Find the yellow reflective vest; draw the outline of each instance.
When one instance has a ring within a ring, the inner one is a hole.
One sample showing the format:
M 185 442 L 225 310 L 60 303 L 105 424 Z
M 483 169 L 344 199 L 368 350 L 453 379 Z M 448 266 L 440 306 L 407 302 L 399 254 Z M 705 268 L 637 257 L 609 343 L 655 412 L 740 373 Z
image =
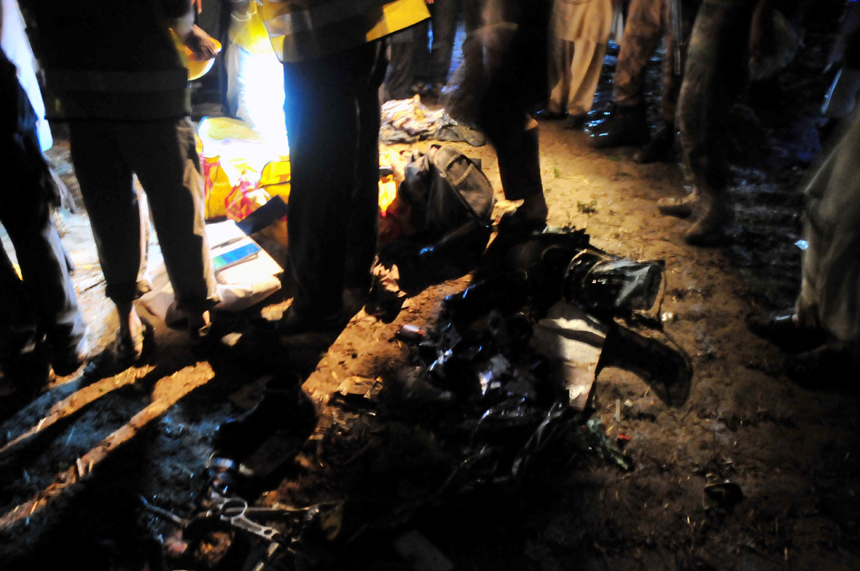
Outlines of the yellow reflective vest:
M 260 14 L 265 24 L 275 52 L 283 62 L 295 62 L 320 57 L 378 39 L 406 28 L 430 17 L 424 0 L 316 0 L 262 0 Z

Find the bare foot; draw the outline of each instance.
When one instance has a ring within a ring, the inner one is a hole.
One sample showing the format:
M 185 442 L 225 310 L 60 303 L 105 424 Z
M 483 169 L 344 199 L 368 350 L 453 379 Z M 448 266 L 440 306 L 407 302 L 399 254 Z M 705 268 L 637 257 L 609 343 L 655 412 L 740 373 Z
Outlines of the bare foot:
M 129 302 L 116 305 L 119 320 L 120 334 L 124 339 L 133 338 L 143 327 L 141 320 L 134 307 L 133 303 Z

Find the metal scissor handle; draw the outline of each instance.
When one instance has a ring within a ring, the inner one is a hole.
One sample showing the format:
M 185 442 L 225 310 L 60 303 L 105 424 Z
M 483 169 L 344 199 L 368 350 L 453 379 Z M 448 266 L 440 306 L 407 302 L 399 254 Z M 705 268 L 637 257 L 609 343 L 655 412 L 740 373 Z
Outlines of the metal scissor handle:
M 270 542 L 278 541 L 281 536 L 280 532 L 272 527 L 259 524 L 249 519 L 246 515 L 248 508 L 248 504 L 244 499 L 238 498 L 224 498 L 211 511 L 212 515 L 217 517 L 221 520 L 238 529 L 255 535 Z

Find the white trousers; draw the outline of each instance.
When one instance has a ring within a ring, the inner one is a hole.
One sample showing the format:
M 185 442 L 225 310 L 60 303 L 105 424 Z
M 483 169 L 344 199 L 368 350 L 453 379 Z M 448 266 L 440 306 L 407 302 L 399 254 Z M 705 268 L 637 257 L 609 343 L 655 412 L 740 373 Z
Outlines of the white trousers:
M 860 146 L 860 111 L 855 111 L 852 117 L 845 120 L 850 126 L 811 178 L 806 189 L 808 197 L 804 227 L 804 237 L 809 243 L 803 257 L 801 292 L 796 304 L 796 310 L 801 325 L 822 327 L 840 341 L 860 341 L 860 162 L 857 157 Z
M 560 113 L 565 111 L 570 115 L 584 115 L 590 111 L 594 98 L 607 48 L 607 42 L 598 43 L 582 39 L 576 43 L 555 38 L 551 45 L 549 72 L 550 90 L 549 112 Z

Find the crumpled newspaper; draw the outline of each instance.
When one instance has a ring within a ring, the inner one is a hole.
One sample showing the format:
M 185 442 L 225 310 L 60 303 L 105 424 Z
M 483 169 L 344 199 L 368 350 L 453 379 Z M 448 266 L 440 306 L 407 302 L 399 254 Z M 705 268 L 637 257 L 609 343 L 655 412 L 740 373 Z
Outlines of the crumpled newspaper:
M 443 109 L 433 111 L 422 104 L 419 94 L 410 99 L 389 101 L 383 104 L 381 117 L 380 140 L 385 144 L 408 143 L 431 139 L 445 141 L 464 141 L 474 146 L 480 146 L 486 143 L 484 137 L 477 132 L 467 127 L 460 125 Z

